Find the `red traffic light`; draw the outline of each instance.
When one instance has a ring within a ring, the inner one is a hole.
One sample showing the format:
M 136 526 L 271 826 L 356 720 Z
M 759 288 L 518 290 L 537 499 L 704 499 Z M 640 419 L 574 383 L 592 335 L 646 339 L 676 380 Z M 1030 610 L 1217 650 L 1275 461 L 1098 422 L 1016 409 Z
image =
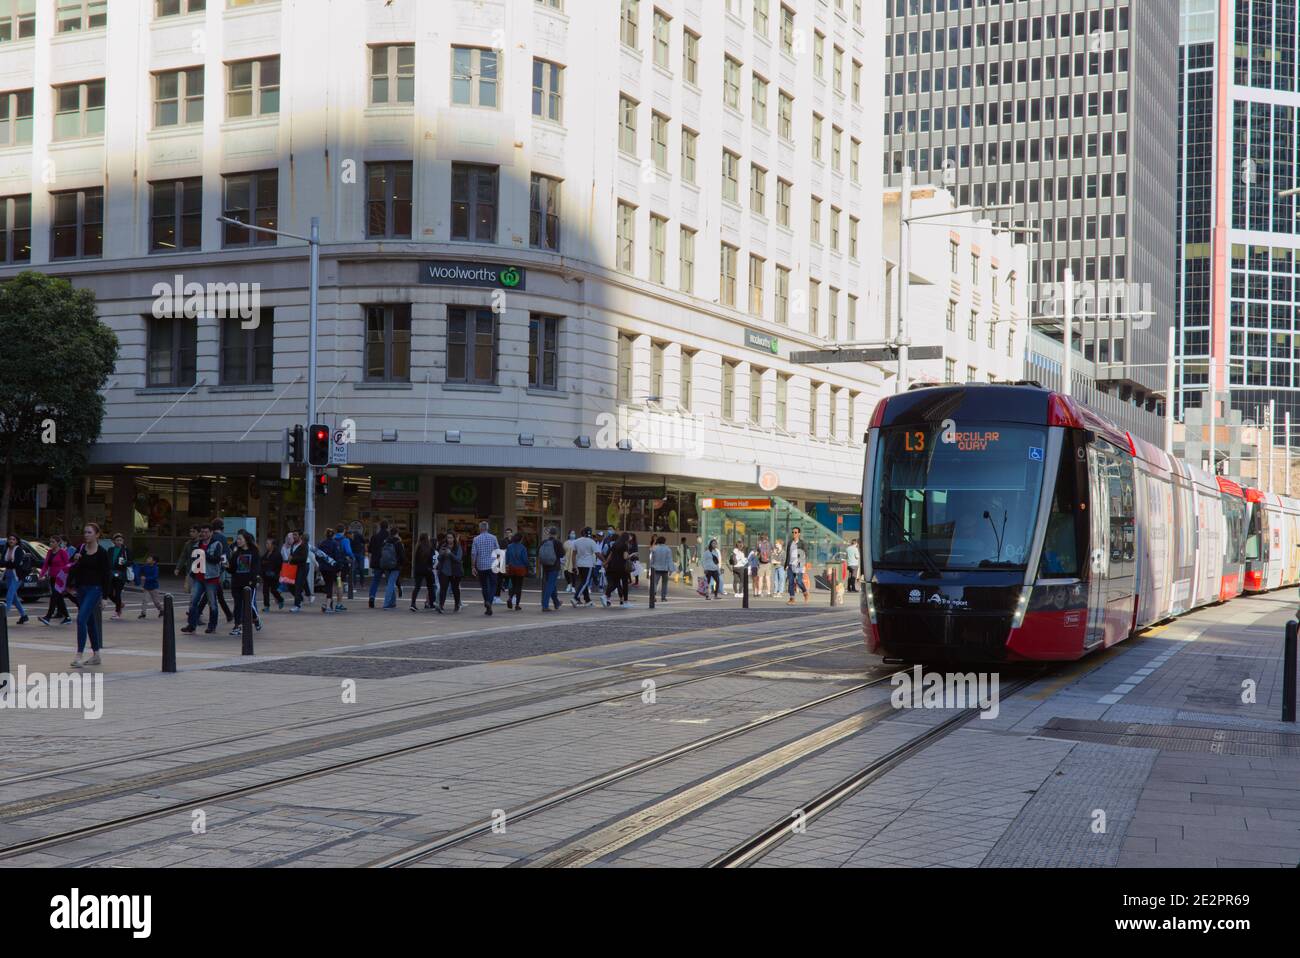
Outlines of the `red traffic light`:
M 324 467 L 329 465 L 330 459 L 330 430 L 328 426 L 323 424 L 312 424 L 309 433 L 308 464 L 314 467 Z

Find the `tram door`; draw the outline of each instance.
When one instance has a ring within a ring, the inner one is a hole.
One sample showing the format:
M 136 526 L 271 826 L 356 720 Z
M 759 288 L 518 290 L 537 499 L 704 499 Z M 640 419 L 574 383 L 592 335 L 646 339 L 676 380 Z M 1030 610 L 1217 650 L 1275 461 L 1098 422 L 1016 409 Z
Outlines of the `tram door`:
M 1107 457 L 1099 452 L 1097 445 L 1090 443 L 1087 448 L 1089 503 L 1090 518 L 1089 524 L 1088 616 L 1084 647 L 1089 648 L 1104 642 L 1110 551 L 1109 497 L 1106 485 L 1105 467 Z

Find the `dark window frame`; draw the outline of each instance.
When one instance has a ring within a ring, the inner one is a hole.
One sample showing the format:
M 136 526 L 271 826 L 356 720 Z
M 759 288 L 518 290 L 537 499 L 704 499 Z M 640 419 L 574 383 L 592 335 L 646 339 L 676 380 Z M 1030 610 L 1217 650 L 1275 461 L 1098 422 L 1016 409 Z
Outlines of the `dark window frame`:
M 31 216 L 32 194 L 17 194 L 6 196 L 0 196 L 0 264 L 29 263 L 31 259 Z M 19 217 L 20 201 L 25 201 L 26 223 L 25 227 L 18 227 Z M 16 255 L 20 239 L 24 234 L 26 239 L 26 255 L 22 257 Z
M 534 313 L 530 315 L 529 336 L 529 388 L 559 391 L 559 340 L 562 317 L 548 314 Z
M 493 165 L 466 163 L 452 163 L 451 215 L 450 240 L 462 242 L 496 243 L 499 225 L 500 203 L 500 167 Z M 478 223 L 480 212 L 484 207 L 491 210 L 490 238 L 483 239 L 474 225 Z M 480 201 L 480 177 L 490 178 L 492 199 L 490 204 Z M 458 194 L 458 179 L 464 177 L 464 191 Z M 463 219 L 464 232 L 458 234 L 458 219 Z M 463 207 L 463 214 L 458 218 L 458 209 Z
M 413 234 L 414 165 L 409 161 L 366 163 L 366 239 L 411 239 Z M 382 171 L 384 195 L 377 199 L 371 190 L 376 181 L 372 174 Z M 406 184 L 405 196 L 400 196 L 398 185 L 404 173 Z M 376 213 L 379 209 L 383 229 L 375 229 Z M 405 213 L 405 232 L 400 229 L 401 215 Z
M 146 388 L 192 388 L 197 383 L 197 323 L 195 319 L 184 317 L 161 317 L 145 316 L 146 330 Z M 168 323 L 170 341 L 167 347 L 168 359 L 168 381 L 160 381 L 155 374 L 154 356 L 161 352 L 155 336 Z M 188 366 L 185 360 L 188 352 Z
M 222 208 L 224 216 L 237 219 L 250 225 L 275 228 L 279 221 L 278 210 L 278 195 L 279 191 L 278 170 L 273 169 L 222 175 Z M 245 229 L 226 223 L 224 227 L 222 237 L 222 248 L 226 249 L 243 247 L 274 246 L 278 237 Z M 248 180 L 248 207 L 233 208 L 230 204 L 230 193 L 232 186 L 243 180 Z M 273 179 L 275 186 L 275 207 L 259 205 L 258 199 L 265 181 Z M 266 216 L 261 215 L 263 211 L 270 211 L 269 223 Z M 243 240 L 235 238 L 244 233 Z
M 496 314 L 488 307 L 449 307 L 447 321 L 447 344 L 446 381 L 451 384 L 496 386 L 499 367 L 499 325 Z M 479 351 L 482 347 L 490 349 L 491 375 L 483 376 L 478 374 Z M 491 341 L 489 345 L 478 341 L 484 320 L 491 325 Z M 470 340 L 469 332 L 471 319 L 474 324 L 474 342 Z M 453 364 L 459 347 L 459 369 Z
M 104 191 L 103 186 L 85 189 L 51 192 L 50 233 L 50 260 L 100 259 L 103 255 L 103 229 Z M 62 222 L 57 219 L 56 210 L 59 198 L 75 196 L 76 206 L 75 222 Z M 72 254 L 56 255 L 59 232 L 74 229 L 76 253 Z M 87 208 L 91 199 L 98 199 L 99 216 L 97 220 L 87 218 Z M 95 226 L 99 227 L 97 242 L 87 244 L 89 229 Z
M 274 380 L 274 308 L 263 308 L 258 311 L 258 324 L 251 328 L 244 328 L 242 316 L 236 315 L 219 319 L 220 339 L 219 354 L 220 358 L 219 381 L 222 386 L 247 386 L 270 385 Z M 236 366 L 230 361 L 232 352 L 242 352 L 242 375 L 237 376 L 234 370 Z M 238 335 L 239 342 L 231 342 L 232 335 Z
M 178 179 L 150 182 L 149 249 L 150 254 L 198 250 L 202 249 L 203 177 L 190 177 Z M 157 211 L 157 201 L 161 191 L 169 187 L 172 192 L 172 210 L 169 217 L 173 236 L 179 239 L 178 243 L 170 247 L 157 242 L 157 227 L 163 218 Z M 197 241 L 190 243 L 184 239 L 195 225 L 198 230 Z M 191 196 L 197 196 L 198 210 L 187 209 L 187 202 Z
M 413 335 L 412 312 L 410 304 L 373 304 L 365 307 L 365 344 L 363 356 L 363 372 L 364 382 L 377 384 L 392 383 L 409 383 L 411 379 L 411 368 Z M 400 353 L 396 335 L 405 327 L 405 376 L 398 373 Z M 383 347 L 383 375 L 374 375 L 372 371 L 375 367 L 371 357 L 376 347 Z M 382 322 L 381 339 L 372 339 L 372 330 L 376 317 Z

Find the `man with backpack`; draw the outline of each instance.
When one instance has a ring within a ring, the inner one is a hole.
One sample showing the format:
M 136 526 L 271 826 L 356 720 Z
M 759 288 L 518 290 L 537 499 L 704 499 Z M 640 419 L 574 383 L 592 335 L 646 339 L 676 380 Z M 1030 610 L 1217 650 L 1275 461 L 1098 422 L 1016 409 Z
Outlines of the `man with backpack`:
M 317 563 L 321 573 L 324 586 L 322 613 L 335 613 L 347 610 L 342 604 L 343 584 L 342 576 L 348 571 L 346 548 L 348 544 L 339 526 L 339 530 L 335 535 L 326 534 L 316 552 Z
M 372 576 L 369 591 L 369 607 L 374 608 L 380 580 L 383 574 L 380 568 L 380 562 L 383 546 L 389 535 L 387 521 L 381 521 L 378 529 L 370 538 L 366 552 L 369 558 Z
M 760 596 L 766 595 L 770 597 L 773 593 L 772 584 L 772 547 L 766 533 L 761 533 L 756 547 L 757 563 L 756 590 L 755 595 Z
M 543 586 L 541 599 L 543 611 L 550 611 L 552 601 L 557 612 L 561 605 L 558 595 L 558 577 L 564 554 L 562 545 L 557 538 L 558 529 L 551 527 L 546 530 L 547 537 L 539 546 L 537 556 L 543 579 Z
M 386 578 L 385 594 L 383 608 L 391 609 L 396 607 L 397 589 L 397 581 L 405 556 L 403 546 L 397 534 L 390 532 L 380 547 L 378 563 L 379 573 Z

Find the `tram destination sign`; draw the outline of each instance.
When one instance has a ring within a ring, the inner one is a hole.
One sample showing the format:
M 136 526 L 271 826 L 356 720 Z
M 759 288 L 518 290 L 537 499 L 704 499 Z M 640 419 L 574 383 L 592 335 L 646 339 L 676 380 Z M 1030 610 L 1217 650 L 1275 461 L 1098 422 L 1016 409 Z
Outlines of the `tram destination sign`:
M 420 283 L 426 285 L 469 287 L 515 290 L 523 291 L 526 287 L 526 272 L 524 268 L 506 264 L 436 260 L 421 262 L 420 267 Z
M 810 364 L 876 362 L 890 362 L 898 360 L 898 349 L 891 347 L 797 351 L 791 353 L 790 359 L 793 363 Z M 943 346 L 915 346 L 909 348 L 908 359 L 918 361 L 944 358 Z

